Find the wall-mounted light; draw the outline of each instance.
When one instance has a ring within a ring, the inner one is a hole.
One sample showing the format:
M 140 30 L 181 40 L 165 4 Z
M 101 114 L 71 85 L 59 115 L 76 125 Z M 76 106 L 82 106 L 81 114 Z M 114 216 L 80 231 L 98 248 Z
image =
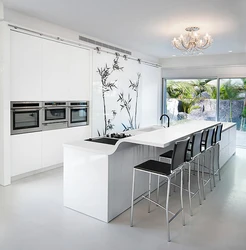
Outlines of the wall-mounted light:
M 100 47 L 96 47 L 95 49 L 99 55 L 101 52 L 101 48 Z
M 138 63 L 141 64 L 141 59 L 137 59 Z
M 127 55 L 123 55 L 124 60 L 127 61 L 128 59 Z
M 116 57 L 119 57 L 121 55 L 117 52 L 115 52 Z

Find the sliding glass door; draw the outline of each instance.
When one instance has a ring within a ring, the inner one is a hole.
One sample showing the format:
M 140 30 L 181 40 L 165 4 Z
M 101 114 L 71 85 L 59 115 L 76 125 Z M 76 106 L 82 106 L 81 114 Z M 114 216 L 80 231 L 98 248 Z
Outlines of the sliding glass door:
M 246 78 L 230 78 L 226 79 L 220 79 L 219 112 L 219 121 L 232 122 L 236 123 L 237 127 L 237 146 L 246 147 L 246 96 L 245 92 L 246 88 Z
M 164 105 L 166 113 L 170 116 L 171 123 L 175 123 L 181 120 L 191 119 L 208 120 L 216 120 L 217 92 L 217 79 L 171 79 L 165 81 L 166 93 L 166 101 Z
M 169 116 L 172 124 L 188 119 L 193 119 L 228 122 L 232 122 L 236 123 L 237 129 L 237 146 L 244 147 L 246 148 L 246 78 L 222 78 L 220 79 L 166 79 L 164 82 L 164 110 Z

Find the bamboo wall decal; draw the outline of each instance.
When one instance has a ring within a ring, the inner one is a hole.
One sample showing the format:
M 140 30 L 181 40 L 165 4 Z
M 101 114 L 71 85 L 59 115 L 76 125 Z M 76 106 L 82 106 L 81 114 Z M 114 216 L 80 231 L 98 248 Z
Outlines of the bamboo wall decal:
M 113 61 L 112 69 L 106 65 L 105 66 L 104 68 L 98 68 L 97 72 L 98 72 L 101 78 L 102 93 L 103 105 L 104 122 L 104 126 L 103 135 L 106 135 L 107 131 L 113 127 L 110 119 L 107 119 L 107 115 L 106 104 L 105 94 L 108 92 L 113 90 L 117 88 L 116 84 L 117 80 L 116 80 L 112 82 L 108 81 L 109 76 L 115 71 L 123 71 L 123 67 L 120 67 L 118 63 L 119 59 L 119 57 L 117 54 L 116 57 Z
M 120 102 L 121 112 L 124 109 L 126 109 L 128 116 L 129 120 L 127 121 L 129 121 L 129 125 L 131 126 L 127 127 L 124 124 L 123 126 L 128 129 L 125 130 L 134 129 L 133 122 L 133 117 L 131 115 L 131 104 L 132 98 L 131 98 L 129 93 L 128 95 L 128 99 L 125 99 L 124 94 L 122 91 L 118 96 L 118 98 L 117 102 Z
M 134 83 L 133 81 L 129 80 L 130 82 L 129 88 L 130 88 L 134 89 L 132 90 L 136 92 L 135 108 L 134 122 L 135 128 L 135 129 L 139 128 L 139 125 L 137 125 L 137 117 L 138 107 L 138 103 L 139 87 L 141 75 L 140 73 L 137 73 L 137 81 Z

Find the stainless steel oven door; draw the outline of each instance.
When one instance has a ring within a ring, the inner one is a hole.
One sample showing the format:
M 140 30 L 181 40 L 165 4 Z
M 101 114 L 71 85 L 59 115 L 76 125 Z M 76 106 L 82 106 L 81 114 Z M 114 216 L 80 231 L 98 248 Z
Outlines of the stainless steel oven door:
M 69 127 L 82 126 L 88 125 L 89 124 L 88 113 L 88 107 L 69 107 Z
M 31 109 L 26 108 L 18 109 L 17 108 L 11 110 L 11 135 L 18 134 L 41 131 L 42 130 L 41 125 L 41 108 L 29 108 Z
M 63 122 L 67 122 L 67 107 L 44 107 L 43 112 L 43 123 L 52 123 Z

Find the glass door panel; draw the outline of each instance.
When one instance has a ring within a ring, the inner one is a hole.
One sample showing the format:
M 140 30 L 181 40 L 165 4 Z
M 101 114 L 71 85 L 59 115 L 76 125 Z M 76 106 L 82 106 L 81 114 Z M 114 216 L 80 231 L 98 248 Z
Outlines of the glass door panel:
M 246 96 L 245 92 L 246 88 L 246 78 L 230 78 L 228 79 L 220 79 L 220 87 L 219 116 L 219 120 L 223 122 L 232 122 L 236 123 L 237 129 L 237 146 L 246 147 Z
M 217 79 L 170 79 L 166 81 L 166 111 L 169 116 L 172 123 L 176 123 L 182 120 L 190 119 L 195 120 L 209 120 L 214 121 L 218 118 L 216 117 L 217 95 Z

